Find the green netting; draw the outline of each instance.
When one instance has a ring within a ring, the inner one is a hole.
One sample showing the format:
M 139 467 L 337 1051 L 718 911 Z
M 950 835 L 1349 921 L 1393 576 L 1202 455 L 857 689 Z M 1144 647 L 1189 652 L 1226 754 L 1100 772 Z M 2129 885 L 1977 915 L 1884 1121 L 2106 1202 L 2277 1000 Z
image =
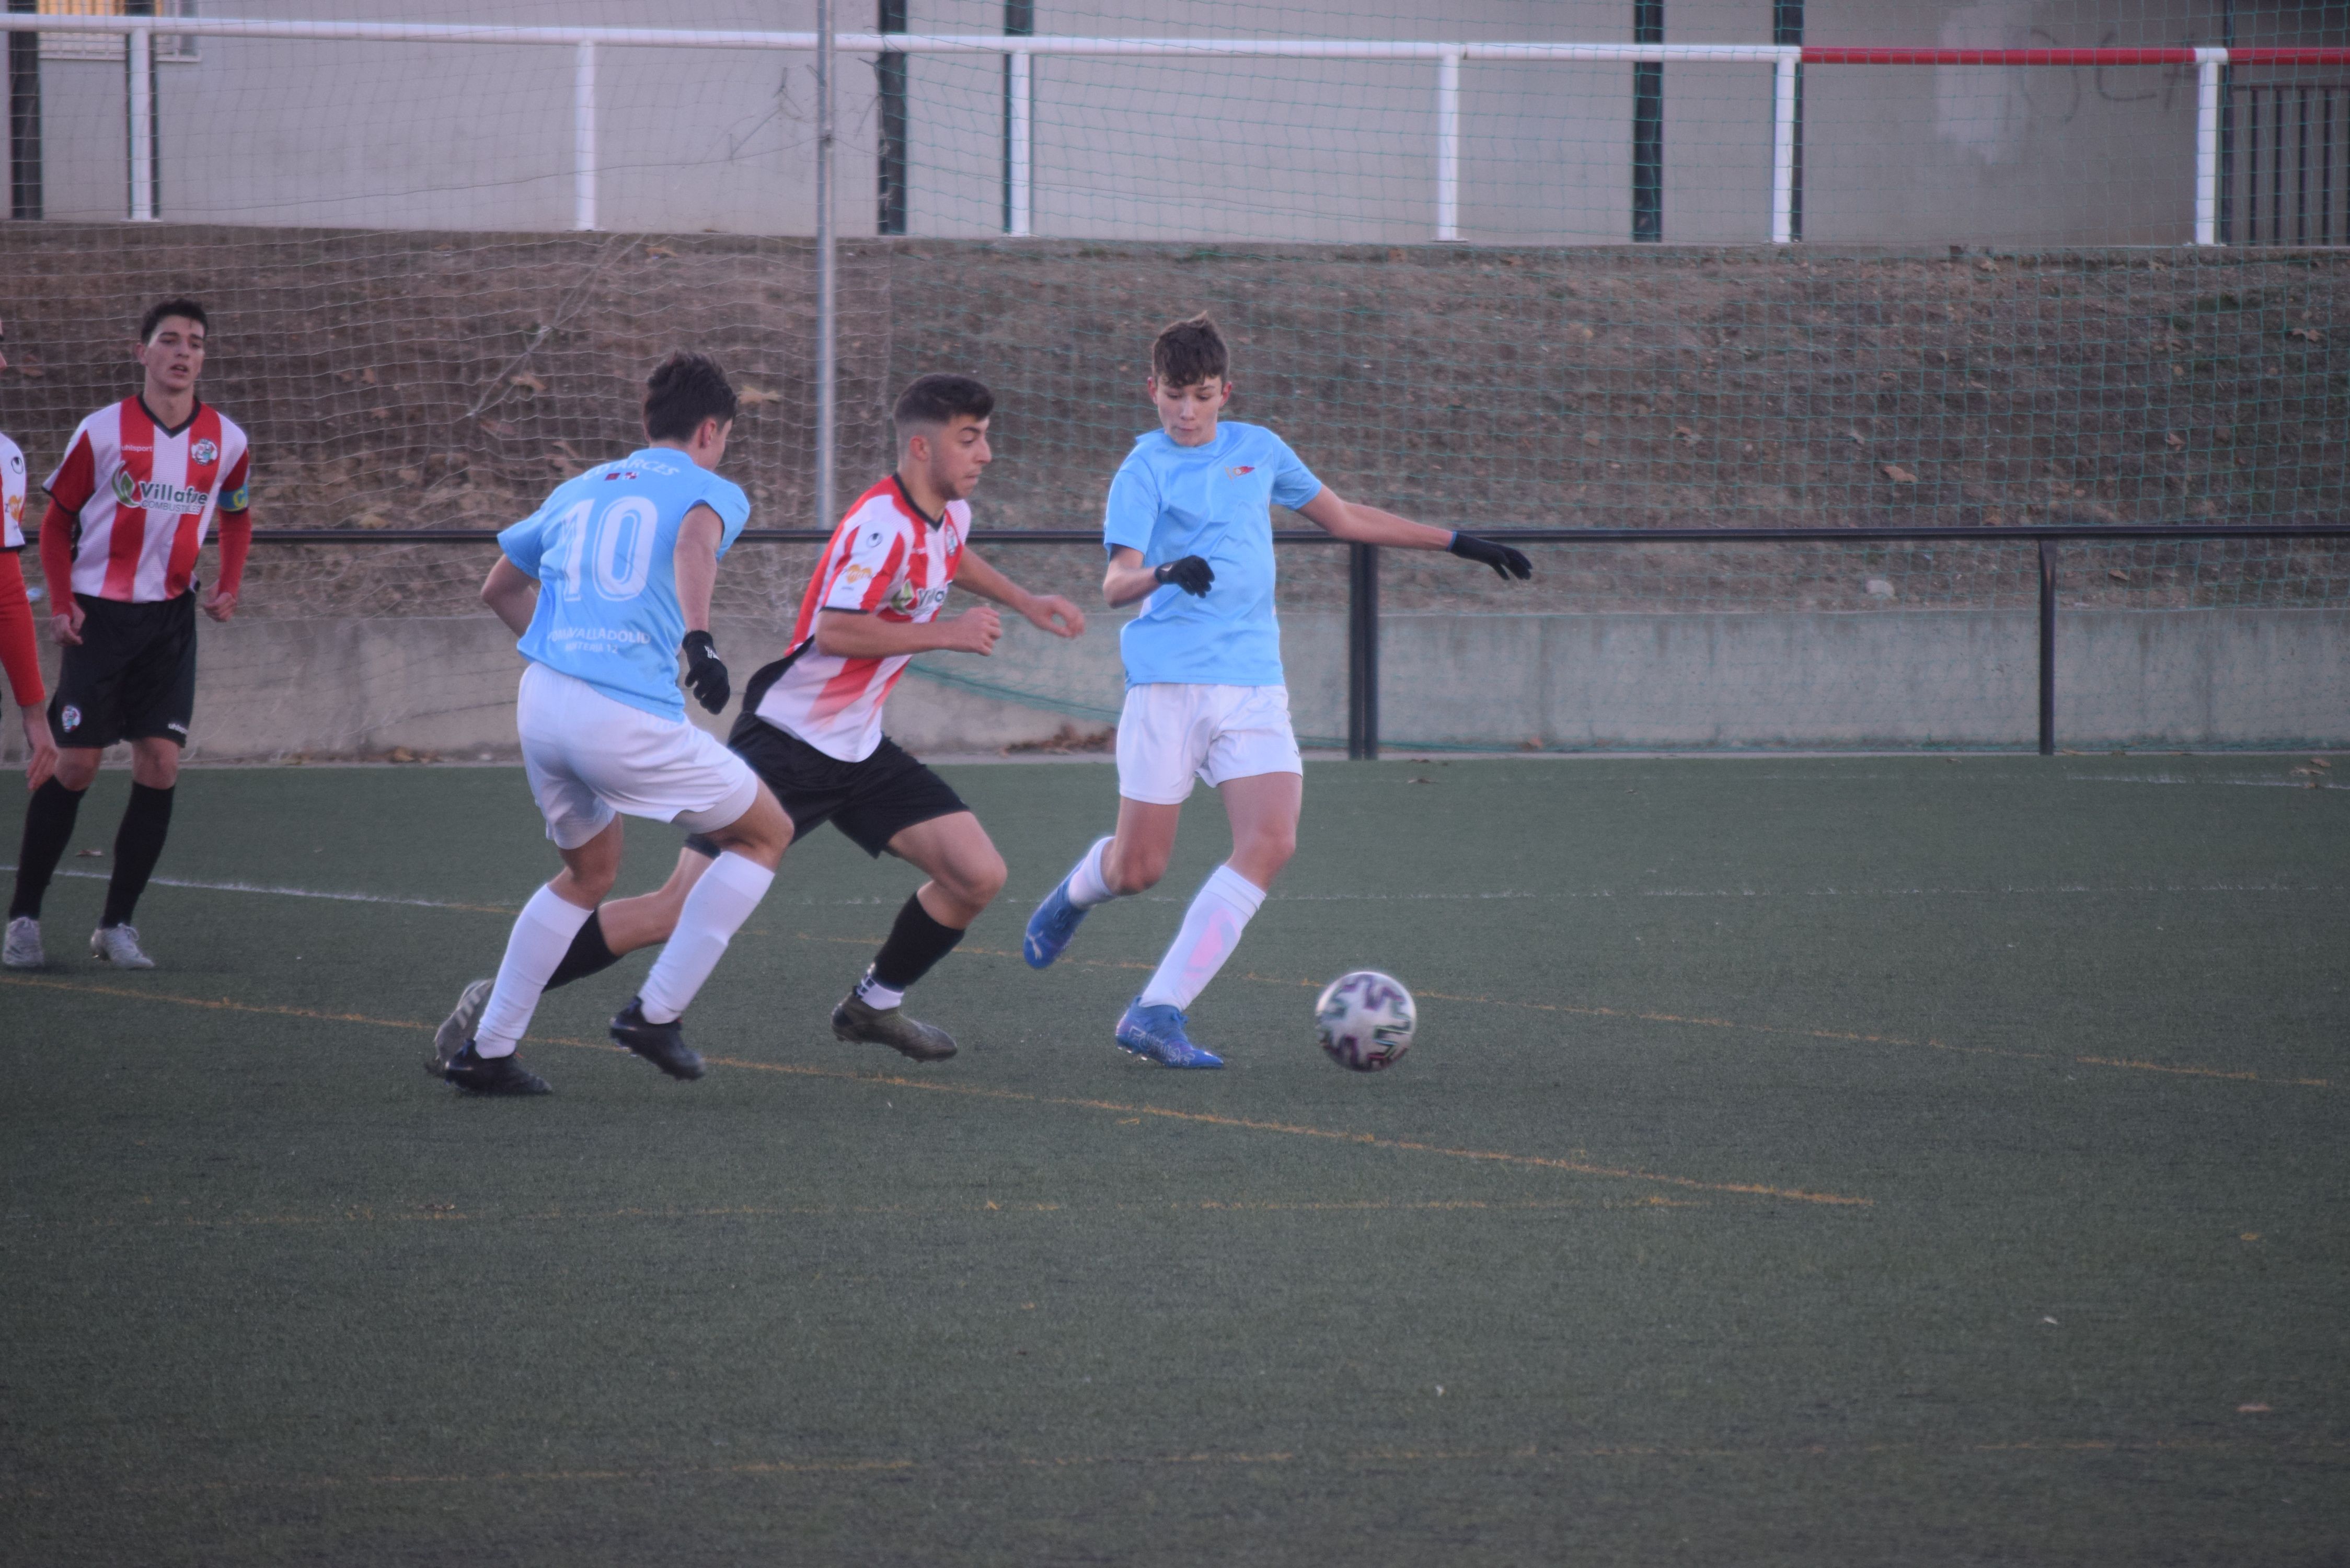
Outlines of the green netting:
M 1465 7 L 884 4 L 833 21 L 874 35 L 838 57 L 837 182 L 839 497 L 887 467 L 889 397 L 922 369 L 971 369 L 998 389 L 997 462 L 977 500 L 983 530 L 1093 526 L 1110 471 L 1151 415 L 1139 392 L 1151 331 L 1174 315 L 1212 309 L 1235 343 L 1236 416 L 1274 425 L 1343 493 L 1453 527 L 2332 524 L 2345 514 L 2339 435 L 2350 399 L 2340 307 L 2350 211 L 2350 66 L 2231 64 L 2219 81 L 2210 219 L 2218 245 L 2196 246 L 2198 70 L 2193 65 L 1807 65 L 1785 161 L 1787 244 L 1770 244 L 1775 212 L 1773 62 L 1493 60 L 1473 51 L 1503 43 L 2033 47 L 2350 46 L 2337 9 L 2156 4 L 1469 5 Z M 816 526 L 816 71 L 808 51 L 525 43 L 186 36 L 157 49 L 150 183 L 131 185 L 123 46 L 51 33 L 13 43 L 8 346 L 0 421 L 44 471 L 80 414 L 130 389 L 123 339 L 148 298 L 192 288 L 216 312 L 209 394 L 253 431 L 264 526 L 492 528 L 522 514 L 559 477 L 631 441 L 636 379 L 659 352 L 686 343 L 720 354 L 752 400 L 730 461 L 766 526 Z M 1603 722 L 1734 689 L 1765 743 L 2026 743 L 2031 705 L 1969 717 L 2027 660 L 2038 567 L 2028 548 L 1696 543 L 1538 550 L 1538 582 L 1507 591 L 1452 560 L 1385 560 L 1387 733 L 1425 745 L 1737 744 L 1747 729 Z M 2204 744 L 2322 739 L 2340 730 L 2338 630 L 2300 644 L 2306 707 L 2262 709 L 2229 660 L 2344 609 L 2341 553 L 2319 543 L 2067 545 L 2060 572 L 2065 615 L 2134 617 L 2146 652 L 2075 675 L 2147 694 L 2096 738 Z M 355 692 L 309 742 L 275 730 L 247 751 L 474 750 L 456 697 L 419 695 L 453 660 L 493 686 L 509 666 L 470 626 L 480 547 L 361 545 L 264 552 L 247 608 L 254 621 L 342 626 Z M 1014 638 L 993 664 L 926 659 L 922 685 L 982 716 L 931 732 L 959 749 L 1093 731 L 1115 712 L 1117 660 L 1104 625 L 1081 659 Z M 1294 695 L 1310 735 L 1344 733 L 1341 552 L 1284 553 Z M 806 547 L 755 546 L 730 562 L 720 610 L 757 643 L 795 606 Z M 1414 671 L 1474 657 L 1486 690 L 1620 691 L 1617 707 L 1484 718 Z M 636 7 L 385 5 L 367 15 L 403 24 L 644 25 Z M 1791 674 L 1774 684 L 1582 639 L 1608 617 Z M 938 36 L 1181 42 L 1183 54 L 941 53 Z M 1968 616 L 1976 639 L 1885 686 L 1885 652 L 1849 638 L 1890 618 L 1913 650 Z M 1090 597 L 1097 552 L 1003 546 L 1001 564 Z M 813 6 L 721 4 L 678 25 L 760 30 L 813 27 Z M 1739 642 L 1761 617 L 1787 639 L 1775 656 Z M 304 20 L 298 0 L 226 12 Z M 120 221 L 142 194 L 161 222 Z

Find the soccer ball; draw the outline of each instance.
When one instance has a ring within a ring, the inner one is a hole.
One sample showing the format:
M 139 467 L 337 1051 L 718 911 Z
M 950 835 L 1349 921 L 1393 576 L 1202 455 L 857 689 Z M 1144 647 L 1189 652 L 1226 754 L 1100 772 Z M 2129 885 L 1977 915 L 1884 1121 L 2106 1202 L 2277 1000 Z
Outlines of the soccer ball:
M 1343 974 L 1323 990 L 1315 1005 L 1316 1033 L 1323 1050 L 1343 1066 L 1359 1073 L 1385 1069 L 1404 1054 L 1411 1044 L 1416 1027 L 1416 1007 L 1412 997 L 1400 982 L 1381 971 L 1363 970 Z

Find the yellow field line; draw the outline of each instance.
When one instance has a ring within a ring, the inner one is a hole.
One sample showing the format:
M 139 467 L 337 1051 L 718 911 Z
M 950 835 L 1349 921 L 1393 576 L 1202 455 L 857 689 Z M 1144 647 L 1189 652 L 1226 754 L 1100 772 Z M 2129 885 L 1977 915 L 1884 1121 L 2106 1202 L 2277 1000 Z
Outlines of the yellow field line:
M 1762 1024 L 1713 1017 L 1602 1006 L 1540 1002 L 1494 997 L 1419 990 L 1413 993 L 1421 998 L 1584 1017 L 1627 1020 L 1839 1043 L 1874 1044 L 2026 1061 L 2067 1061 L 2059 1054 L 1958 1044 L 1929 1037 L 1922 1040 L 1898 1034 Z M 2341 1085 L 2325 1078 L 2265 1076 L 2252 1071 L 2166 1065 L 2141 1061 L 2079 1054 L 2068 1059 L 2075 1064 L 2302 1087 L 2334 1088 Z M 1323 981 L 1263 975 L 1250 971 L 1243 977 L 1249 981 L 1295 989 L 1318 990 Z M 1157 966 L 1140 961 L 1066 959 L 1058 961 L 1088 967 L 1152 971 Z M 800 940 L 873 947 L 882 939 L 842 938 L 795 932 Z M 1022 956 L 1015 952 L 962 945 L 955 951 L 979 957 L 1011 959 Z
M 918 1079 L 900 1075 L 710 1056 L 711 1064 L 764 1073 L 875 1085 L 965 1097 L 1111 1112 L 1121 1115 L 1306 1137 L 1474 1161 L 1670 1186 L 1681 1189 L 1768 1197 L 1832 1206 L 1870 1206 L 1870 1199 L 1753 1183 L 1717 1182 L 1574 1159 L 1465 1148 L 1284 1122 L 1087 1097 L 1040 1096 L 1027 1092 Z M 255 1014 L 297 1017 L 420 1032 L 432 1032 L 434 1024 L 271 1004 L 255 1004 L 32 977 L 0 976 L 2 983 Z M 603 1051 L 621 1049 L 607 1043 L 531 1035 L 528 1042 Z

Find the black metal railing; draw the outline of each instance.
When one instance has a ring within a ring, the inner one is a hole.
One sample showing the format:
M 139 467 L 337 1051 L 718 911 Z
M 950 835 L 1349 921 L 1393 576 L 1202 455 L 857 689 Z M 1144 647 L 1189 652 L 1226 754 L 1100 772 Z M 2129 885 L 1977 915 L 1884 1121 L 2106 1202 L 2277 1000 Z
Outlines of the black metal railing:
M 2350 84 L 2230 84 L 2226 103 L 2227 144 L 2222 159 L 2220 224 L 2223 243 L 2246 245 L 2326 246 L 2350 244 Z
M 2350 541 L 2350 524 L 2307 524 L 1923 526 L 1919 527 L 1480 528 L 1481 535 L 1515 545 L 1795 543 L 1877 544 L 1944 542 L 2034 548 L 2038 579 L 2037 644 L 2038 745 L 2043 756 L 2056 750 L 2055 665 L 2058 617 L 2058 545 L 2067 543 L 2313 539 Z M 1379 547 L 1349 544 L 1347 755 L 1356 760 L 1376 760 L 1380 751 L 1378 688 Z M 367 545 L 495 543 L 495 534 L 486 530 L 430 529 L 262 529 L 253 535 L 256 543 Z M 1092 529 L 1009 529 L 987 533 L 986 545 L 1100 544 L 1100 533 Z M 748 529 L 739 538 L 749 543 L 823 544 L 832 534 L 820 529 Z M 1275 530 L 1274 542 L 1285 545 L 1335 545 L 1344 543 L 1320 530 Z

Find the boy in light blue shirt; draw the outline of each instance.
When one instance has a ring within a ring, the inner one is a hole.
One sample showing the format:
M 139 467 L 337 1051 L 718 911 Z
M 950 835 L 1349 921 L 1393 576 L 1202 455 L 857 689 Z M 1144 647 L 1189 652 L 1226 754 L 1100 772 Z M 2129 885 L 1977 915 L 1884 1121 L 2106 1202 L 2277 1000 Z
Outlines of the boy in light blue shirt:
M 678 535 L 686 517 L 700 506 L 720 524 L 715 555 L 723 559 L 747 523 L 751 504 L 740 487 L 673 448 L 648 446 L 624 459 L 598 466 L 559 486 L 532 516 L 503 530 L 497 538 L 505 559 L 542 587 L 517 649 L 526 659 L 584 681 L 610 698 L 658 716 L 681 721 L 686 716 L 675 663 L 689 628 L 678 591 L 675 561 Z
M 719 366 L 702 355 L 674 354 L 650 375 L 643 406 L 648 446 L 560 485 L 533 516 L 506 529 L 481 597 L 515 634 L 526 664 L 517 694 L 516 724 L 527 778 L 564 868 L 528 900 L 516 919 L 494 981 L 475 981 L 437 1034 L 431 1071 L 472 1094 L 542 1095 L 548 1085 L 514 1056 L 547 981 L 614 881 L 622 852 L 620 813 L 681 824 L 719 846 L 717 858 L 687 897 L 661 956 L 609 1028 L 613 1039 L 677 1079 L 701 1078 L 704 1064 L 684 1043 L 680 1018 L 770 884 L 793 829 L 779 803 L 743 760 L 685 719 L 676 670 L 681 653 L 695 697 L 712 713 L 725 706 L 731 684 L 707 621 L 719 559 L 743 531 L 750 508 L 742 489 L 718 475 L 739 401 Z
M 1270 430 L 1219 418 L 1231 395 L 1228 347 L 1206 315 L 1171 324 L 1154 342 L 1149 389 L 1161 428 L 1139 437 L 1112 483 L 1105 521 L 1105 597 L 1112 607 L 1149 600 L 1121 636 L 1128 690 L 1117 739 L 1120 802 L 1115 835 L 1097 841 L 1030 919 L 1023 949 L 1027 963 L 1043 970 L 1059 955 L 1091 907 L 1149 889 L 1165 874 L 1182 806 L 1196 776 L 1222 793 L 1233 835 L 1233 855 L 1203 883 L 1157 971 L 1116 1025 L 1120 1047 L 1167 1067 L 1217 1068 L 1222 1060 L 1189 1041 L 1184 1011 L 1222 967 L 1294 850 L 1304 783 L 1280 658 L 1271 505 L 1284 505 L 1343 541 L 1451 552 L 1521 581 L 1532 576 L 1526 556 L 1506 545 L 1419 523 L 1338 497 Z

